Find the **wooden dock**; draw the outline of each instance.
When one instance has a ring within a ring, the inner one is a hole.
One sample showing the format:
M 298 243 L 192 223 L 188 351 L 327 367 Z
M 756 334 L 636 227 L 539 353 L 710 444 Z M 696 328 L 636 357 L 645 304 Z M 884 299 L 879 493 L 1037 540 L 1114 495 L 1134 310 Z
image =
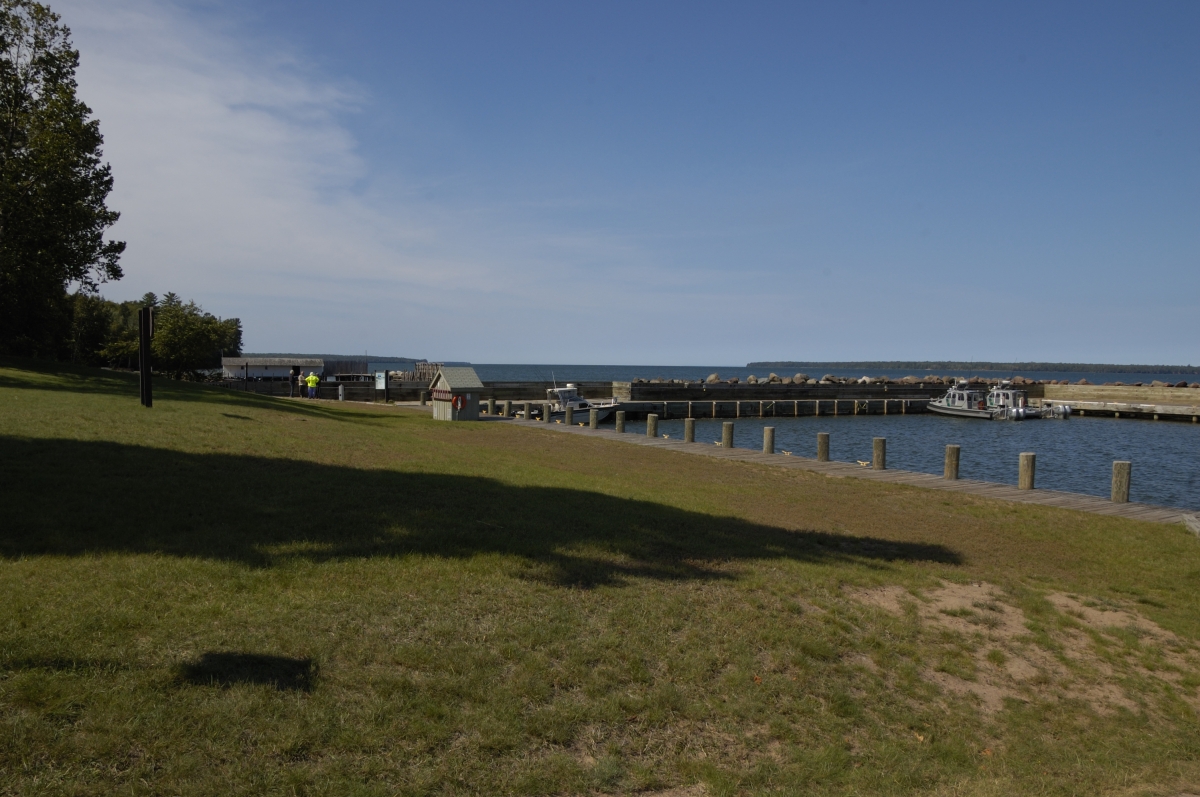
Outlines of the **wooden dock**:
M 1111 385 L 1040 385 L 1042 395 L 1038 400 L 1031 399 L 1031 403 L 1045 405 L 1070 405 L 1078 415 L 1117 418 L 1129 418 L 1200 423 L 1200 388 Z
M 779 400 L 775 399 L 761 400 L 729 399 L 707 400 L 619 400 L 618 409 L 625 412 L 629 420 L 642 419 L 651 413 L 657 414 L 661 420 L 691 418 L 699 419 L 780 418 L 820 416 L 914 414 L 927 412 L 928 399 L 874 398 L 831 398 L 827 399 Z
M 1069 405 L 1077 416 L 1089 415 L 1107 417 L 1152 420 L 1166 420 L 1196 423 L 1200 422 L 1200 405 L 1178 405 L 1142 404 L 1123 402 L 1082 401 L 1071 403 L 1060 401 L 1042 400 L 1041 406 Z
M 509 422 L 534 429 L 601 438 L 613 441 L 664 449 L 686 454 L 816 472 L 835 478 L 851 478 L 971 494 L 1000 500 L 1070 509 L 1097 514 L 1161 523 L 1183 523 L 1200 535 L 1200 521 L 1195 513 L 1180 509 L 1136 503 L 1117 503 L 1095 496 L 1037 489 L 1021 490 L 1014 486 L 966 479 L 948 480 L 936 475 L 891 469 L 878 470 L 842 462 L 822 462 L 804 457 L 762 453 L 748 449 L 726 448 L 710 444 L 688 443 L 673 439 L 653 438 L 633 433 L 617 433 L 612 427 L 593 430 L 585 426 L 568 426 L 511 418 Z

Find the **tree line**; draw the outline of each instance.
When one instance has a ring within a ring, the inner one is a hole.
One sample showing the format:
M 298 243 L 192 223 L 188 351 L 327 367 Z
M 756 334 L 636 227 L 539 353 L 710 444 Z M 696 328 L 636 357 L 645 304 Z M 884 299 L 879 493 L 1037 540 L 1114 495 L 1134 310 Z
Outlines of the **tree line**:
M 110 166 L 102 160 L 103 137 L 89 107 L 76 96 L 79 53 L 71 45 L 69 30 L 48 6 L 33 0 L 0 0 L 0 354 L 63 359 L 85 364 L 137 367 L 139 308 L 154 307 L 155 327 L 151 348 L 154 369 L 179 378 L 198 377 L 204 370 L 219 367 L 221 354 L 240 355 L 242 332 L 239 319 L 221 319 L 169 292 L 160 299 L 151 293 L 136 301 L 112 302 L 98 295 L 100 286 L 124 276 L 119 262 L 127 244 L 105 237 L 120 215 L 105 204 L 114 184 Z
M 174 293 L 167 293 L 161 299 L 151 292 L 136 301 L 114 302 L 98 296 L 78 293 L 71 297 L 72 306 L 70 334 L 66 342 L 71 361 L 86 365 L 136 368 L 139 350 L 138 311 L 145 306 L 153 308 L 153 334 L 151 340 L 151 359 L 154 370 L 179 379 L 202 379 L 207 371 L 219 368 L 221 356 L 240 356 L 242 346 L 242 330 L 240 318 L 223 319 L 206 312 L 193 301 L 185 302 Z

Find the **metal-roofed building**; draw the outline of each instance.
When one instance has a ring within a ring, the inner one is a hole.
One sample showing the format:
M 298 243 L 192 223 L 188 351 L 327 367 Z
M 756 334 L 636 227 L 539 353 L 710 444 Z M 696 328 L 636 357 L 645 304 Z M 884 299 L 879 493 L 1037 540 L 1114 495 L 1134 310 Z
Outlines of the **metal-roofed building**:
M 324 373 L 325 363 L 323 359 L 295 357 L 222 357 L 223 374 L 226 378 L 239 379 L 288 379 L 293 373 L 293 369 L 300 369 L 307 374 L 310 370 L 319 376 Z
M 479 401 L 485 388 L 472 367 L 443 366 L 439 369 L 430 386 L 434 420 L 479 420 Z

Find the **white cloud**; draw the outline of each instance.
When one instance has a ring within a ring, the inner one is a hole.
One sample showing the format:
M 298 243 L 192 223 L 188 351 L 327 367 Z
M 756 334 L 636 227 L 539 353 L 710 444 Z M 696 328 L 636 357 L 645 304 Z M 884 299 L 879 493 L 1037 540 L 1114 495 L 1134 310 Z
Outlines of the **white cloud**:
M 129 242 L 125 279 L 107 290 L 113 296 L 138 295 L 146 290 L 174 290 L 226 313 L 232 296 L 252 335 L 275 321 L 255 315 L 259 298 L 296 299 L 298 309 L 312 300 L 352 302 L 386 291 L 402 295 L 447 288 L 467 279 L 477 285 L 497 282 L 497 275 L 474 263 L 434 255 L 445 223 L 427 208 L 412 208 L 353 190 L 368 172 L 339 116 L 353 112 L 365 101 L 360 92 L 308 72 L 297 58 L 278 52 L 259 55 L 169 6 L 136 0 L 110 0 L 104 3 L 56 3 L 81 52 L 80 93 L 100 119 L 117 185 L 109 203 L 123 215 L 113 234 Z M 287 339 L 265 333 L 263 345 L 287 348 Z M 337 339 L 336 326 L 328 316 L 317 325 Z M 286 303 L 262 308 L 267 313 L 286 312 Z M 363 298 L 363 283 L 373 284 L 373 295 Z M 322 348 L 350 343 L 338 339 Z

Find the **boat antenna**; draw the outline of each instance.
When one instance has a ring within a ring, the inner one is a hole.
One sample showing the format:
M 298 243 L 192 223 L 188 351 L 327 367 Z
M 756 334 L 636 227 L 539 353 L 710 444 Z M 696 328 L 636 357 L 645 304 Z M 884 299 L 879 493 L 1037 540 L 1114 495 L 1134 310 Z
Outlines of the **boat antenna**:
M 556 391 L 557 388 L 556 379 L 553 369 L 552 370 L 552 383 Z

